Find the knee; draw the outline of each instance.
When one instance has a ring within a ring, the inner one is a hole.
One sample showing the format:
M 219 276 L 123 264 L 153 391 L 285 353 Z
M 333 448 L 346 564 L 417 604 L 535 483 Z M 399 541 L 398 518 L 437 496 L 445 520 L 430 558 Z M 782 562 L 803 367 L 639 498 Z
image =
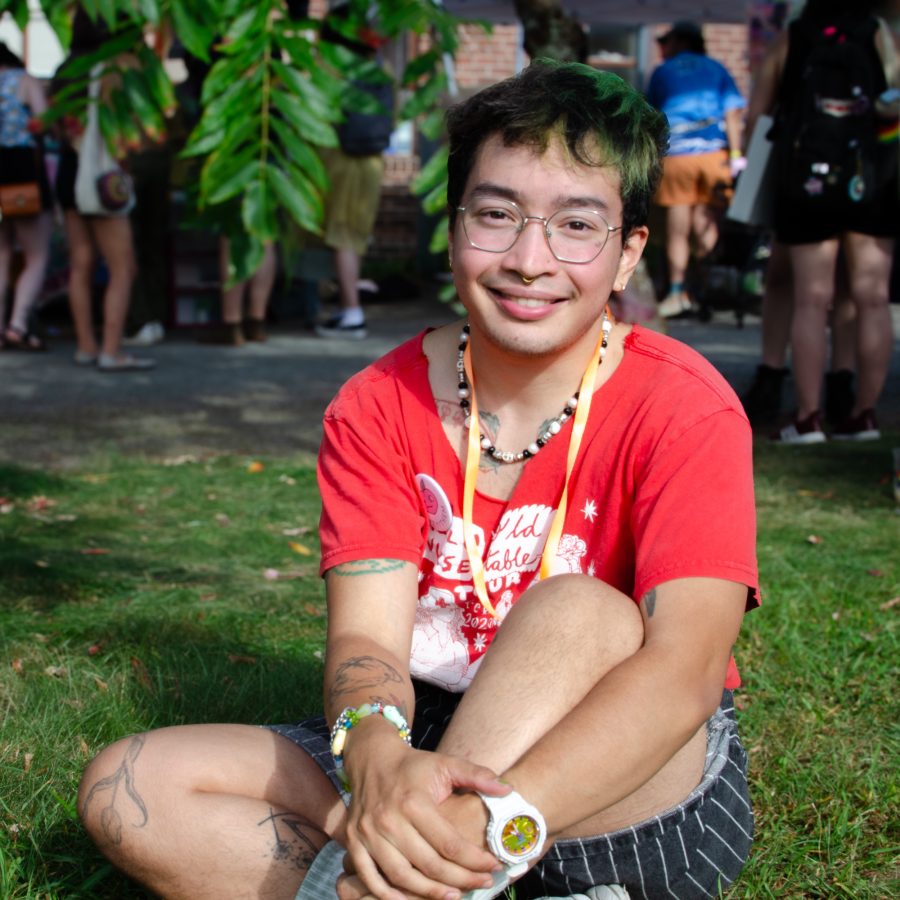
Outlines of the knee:
M 645 641 L 643 620 L 636 603 L 624 593 L 593 577 L 579 574 L 565 574 L 542 580 L 525 592 L 504 621 L 503 626 L 510 624 L 544 640 L 550 633 L 573 646 L 589 650 L 592 643 L 614 653 L 621 659 L 633 655 Z

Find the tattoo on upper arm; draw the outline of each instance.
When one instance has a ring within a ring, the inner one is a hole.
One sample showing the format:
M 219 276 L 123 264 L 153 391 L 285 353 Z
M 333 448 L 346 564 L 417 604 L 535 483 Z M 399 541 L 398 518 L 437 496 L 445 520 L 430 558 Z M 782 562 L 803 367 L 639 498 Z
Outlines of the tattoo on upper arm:
M 335 674 L 330 691 L 330 700 L 332 704 L 339 705 L 342 696 L 368 689 L 374 691 L 378 690 L 379 696 L 373 694 L 371 700 L 397 706 L 406 718 L 405 704 L 389 690 L 391 685 L 400 686 L 404 684 L 404 678 L 394 667 L 372 656 L 351 657 L 341 663 Z
M 652 587 L 644 596 L 641 601 L 645 609 L 648 618 L 652 618 L 655 611 L 656 601 L 656 589 Z
M 396 571 L 407 565 L 406 561 L 394 559 L 368 559 L 364 560 L 357 560 L 337 565 L 328 571 L 339 577 L 351 577 L 372 574 L 379 574 Z
M 320 831 L 310 822 L 293 812 L 275 812 L 270 808 L 268 816 L 256 824 L 260 827 L 270 825 L 273 833 L 272 856 L 275 860 L 291 863 L 300 871 L 308 871 L 319 850 L 319 846 L 310 838 L 309 833 L 321 835 Z
M 136 809 L 140 816 L 140 820 L 131 823 L 134 828 L 142 828 L 147 824 L 149 816 L 145 803 L 135 787 L 134 780 L 134 765 L 145 743 L 145 736 L 139 735 L 134 737 L 127 747 L 122 763 L 113 774 L 97 781 L 91 788 L 82 806 L 82 818 L 86 818 L 92 802 L 102 794 L 109 791 L 108 802 L 100 811 L 100 823 L 103 833 L 109 842 L 117 847 L 122 842 L 122 813 L 129 809 Z M 119 792 L 120 786 L 129 799 L 120 798 Z M 117 802 L 122 812 L 117 808 Z

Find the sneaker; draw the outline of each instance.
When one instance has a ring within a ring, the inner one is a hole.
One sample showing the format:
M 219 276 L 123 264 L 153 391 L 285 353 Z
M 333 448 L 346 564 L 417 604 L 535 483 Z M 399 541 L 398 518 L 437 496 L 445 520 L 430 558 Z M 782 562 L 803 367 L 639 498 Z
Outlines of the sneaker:
M 360 340 L 367 337 L 367 331 L 365 322 L 355 325 L 345 325 L 340 314 L 337 314 L 323 324 L 316 325 L 315 332 L 321 338 Z
M 97 363 L 97 368 L 102 372 L 146 371 L 152 369 L 156 366 L 156 360 L 128 355 L 116 356 L 101 353 L 98 358 Z
M 165 334 L 165 330 L 161 323 L 157 321 L 146 322 L 132 337 L 125 337 L 122 341 L 123 346 L 151 346 L 160 343 L 164 338 Z
M 803 445 L 825 443 L 826 436 L 822 428 L 821 414 L 817 409 L 803 420 L 795 420 L 775 434 L 771 438 L 773 442 L 785 444 L 799 444 Z
M 866 409 L 856 416 L 847 418 L 833 430 L 832 437 L 839 441 L 869 441 L 878 440 L 881 436 L 873 409 Z
M 97 364 L 98 358 L 97 354 L 80 350 L 76 350 L 73 359 L 74 363 L 79 366 L 93 366 Z
M 692 304 L 686 293 L 681 292 L 670 294 L 659 303 L 657 310 L 660 317 L 665 318 L 673 318 L 688 313 L 692 310 Z

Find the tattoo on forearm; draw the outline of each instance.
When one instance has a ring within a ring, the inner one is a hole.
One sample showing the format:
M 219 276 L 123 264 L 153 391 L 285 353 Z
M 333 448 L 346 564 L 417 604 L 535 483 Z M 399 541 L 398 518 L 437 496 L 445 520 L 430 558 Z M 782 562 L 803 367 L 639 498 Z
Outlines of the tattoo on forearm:
M 339 577 L 351 577 L 372 574 L 380 574 L 399 570 L 407 563 L 403 560 L 389 559 L 368 559 L 354 561 L 337 565 L 328 571 Z
M 655 611 L 656 601 L 656 589 L 654 588 L 648 591 L 644 596 L 642 600 L 648 618 L 652 618 Z
M 140 815 L 140 821 L 131 822 L 134 828 L 141 828 L 146 825 L 149 817 L 146 805 L 134 786 L 134 764 L 144 745 L 145 737 L 138 735 L 133 738 L 125 752 L 123 762 L 113 774 L 96 782 L 89 791 L 82 808 L 82 817 L 86 818 L 90 807 L 95 798 L 100 802 L 99 796 L 109 791 L 108 802 L 100 811 L 100 822 L 102 831 L 109 842 L 116 846 L 121 845 L 123 824 L 122 815 L 126 809 L 135 808 Z M 121 786 L 130 800 L 120 800 L 124 806 L 122 813 L 116 808 Z
M 268 816 L 256 824 L 260 827 L 271 827 L 273 836 L 272 856 L 275 861 L 292 863 L 295 868 L 307 872 L 320 849 L 310 838 L 306 832 L 321 833 L 310 822 L 292 812 L 284 812 L 276 813 L 270 808 Z
M 396 698 L 390 691 L 389 685 L 404 685 L 404 679 L 394 667 L 372 656 L 351 657 L 341 663 L 335 674 L 330 691 L 330 701 L 337 706 L 342 696 L 360 691 L 380 689 L 389 693 L 390 705 L 399 705 Z M 373 696 L 372 700 L 386 701 L 381 697 Z

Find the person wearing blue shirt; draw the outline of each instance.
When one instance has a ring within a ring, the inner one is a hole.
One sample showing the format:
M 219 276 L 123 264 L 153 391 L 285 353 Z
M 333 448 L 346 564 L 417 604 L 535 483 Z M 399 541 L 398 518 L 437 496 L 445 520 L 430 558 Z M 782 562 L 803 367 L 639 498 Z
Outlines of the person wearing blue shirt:
M 741 153 L 742 111 L 746 103 L 728 70 L 720 63 L 707 56 L 701 28 L 692 21 L 677 23 L 658 39 L 664 61 L 652 74 L 647 93 L 648 101 L 666 115 L 670 129 L 669 151 L 664 161 L 664 174 L 654 202 L 666 209 L 666 251 L 670 290 L 659 306 L 659 314 L 665 318 L 689 312 L 693 306 L 684 284 L 694 237 L 696 255 L 701 258 L 711 252 L 718 240 L 718 214 L 726 200 L 725 192 L 745 162 Z

